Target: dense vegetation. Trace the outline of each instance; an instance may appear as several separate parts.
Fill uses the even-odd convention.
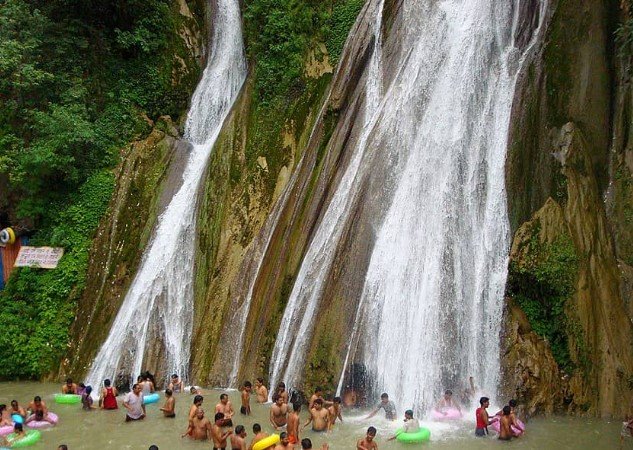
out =
[[[0,211],[8,212],[12,219],[38,230],[33,239],[34,244],[62,246],[67,250],[58,268],[52,271],[23,269],[17,272],[0,296],[1,321],[4,325],[0,357],[3,361],[0,377],[38,377],[56,367],[67,344],[69,327],[75,314],[76,302],[83,289],[91,238],[111,196],[114,184],[111,169],[118,163],[120,146],[149,132],[149,120],[165,114],[177,118],[185,109],[198,72],[192,71],[176,84],[173,80],[174,55],[183,54],[182,41],[176,36],[181,20],[176,4],[168,0],[119,0],[115,1],[71,0],[34,1],[0,0],[0,185],[4,194],[0,200]]]

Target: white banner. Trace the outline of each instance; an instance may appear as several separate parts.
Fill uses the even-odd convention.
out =
[[[19,251],[17,258],[14,265],[17,267],[35,267],[49,269],[55,269],[64,252],[64,248],[44,247],[40,247],[22,246]]]

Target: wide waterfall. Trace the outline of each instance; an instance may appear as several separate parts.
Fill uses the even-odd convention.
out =
[[[354,178],[373,176],[372,166],[389,167],[393,180],[384,186],[390,193],[370,202],[383,201],[381,221],[375,225],[376,233],[346,360],[364,364],[377,393],[386,391],[402,410],[410,406],[420,413],[426,411],[444,388],[460,389],[472,375],[478,387],[494,397],[499,379],[499,335],[509,247],[509,237],[504,170],[511,108],[517,76],[530,46],[514,46],[521,0],[415,1],[403,3],[404,36],[399,36],[409,50],[401,59],[398,70],[366,124],[367,130],[353,151],[351,161],[308,248],[287,305],[271,360],[271,384],[284,380],[292,387],[300,384],[313,321],[339,238],[338,224],[345,220],[346,206],[355,199]],[[379,36],[381,6],[374,11]],[[367,70],[373,71],[374,57]]]
[[[197,193],[215,141],[246,77],[246,62],[243,48],[239,2],[235,0],[217,0],[217,9],[213,12],[214,22],[207,66],[193,97],[186,125],[185,137],[192,145],[182,179],[181,186],[159,218],[150,243],[134,279],[115,319],[109,334],[92,365],[88,378],[91,385],[99,385],[104,378],[112,377],[120,370],[133,375],[140,373],[148,346],[157,344],[151,340],[156,336],[164,347],[160,352],[170,373],[176,372],[187,378],[190,353],[190,346],[193,318],[193,274]]]

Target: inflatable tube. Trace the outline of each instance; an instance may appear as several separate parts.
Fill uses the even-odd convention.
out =
[[[425,442],[430,440],[430,430],[426,428],[421,427],[419,431],[412,433],[405,433],[402,428],[398,429],[395,434],[396,434],[396,441],[404,443],[420,443]]]
[[[253,445],[252,450],[263,450],[274,445],[275,445],[280,442],[280,436],[276,434],[267,437],[259,441]]]
[[[29,446],[33,445],[40,440],[41,436],[41,432],[37,430],[27,430],[25,436],[17,440],[13,441],[12,440],[15,436],[15,434],[12,434],[7,437],[11,443],[11,448],[20,448]]]
[[[462,414],[461,411],[455,408],[448,408],[443,411],[447,414],[444,414],[434,409],[431,414],[433,420],[438,421],[442,421],[457,420],[462,418]]]
[[[16,236],[14,231],[12,228],[8,227],[0,231],[0,244],[7,245],[13,244],[16,240]]]
[[[14,431],[14,427],[12,426],[2,426],[4,427],[0,427],[0,436],[5,436],[12,433]]]
[[[159,394],[155,392],[155,393],[144,395],[143,400],[143,404],[150,404],[159,402],[160,396]]]
[[[48,411],[48,416],[51,422],[42,420],[43,421],[31,421],[25,424],[28,428],[44,428],[56,425],[58,421],[58,417],[55,413],[49,412]],[[29,418],[34,416],[33,415],[29,417]]]
[[[517,437],[521,435],[525,432],[525,424],[520,420],[516,418],[516,423],[518,427],[511,425],[511,430],[514,436]],[[500,433],[500,416],[496,416],[492,419],[491,427],[496,433]]]
[[[81,402],[81,396],[76,394],[55,394],[54,398],[56,403],[61,404],[77,404]]]
[[[16,423],[23,424],[24,420],[24,418],[18,414],[12,414],[12,416],[11,416],[14,423]]]

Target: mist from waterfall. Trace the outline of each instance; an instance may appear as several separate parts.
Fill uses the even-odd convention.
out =
[[[157,344],[151,340],[158,338],[163,347],[159,352],[169,373],[178,373],[184,378],[188,377],[193,316],[193,280],[197,195],[215,141],[245,79],[246,62],[243,48],[239,0],[218,0],[214,12],[213,32],[206,69],[192,99],[185,129],[185,137],[191,144],[190,153],[182,177],[182,184],[162,214],[158,217],[157,224],[134,279],[114,321],[109,334],[93,363],[87,379],[94,386],[98,386],[106,378],[112,378],[122,369],[127,375],[138,375],[142,369],[148,348]]]

